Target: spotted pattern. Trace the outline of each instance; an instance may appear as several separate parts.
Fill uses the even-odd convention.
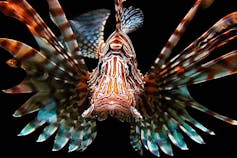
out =
[[[83,56],[85,57],[98,59],[99,57],[99,51],[103,45],[104,43],[104,27],[108,18],[110,14],[110,11],[106,9],[97,9],[99,10],[94,10],[83,14],[70,21],[73,31],[74,32],[79,45],[79,48]]]

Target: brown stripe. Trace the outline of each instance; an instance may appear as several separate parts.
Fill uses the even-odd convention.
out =
[[[37,15],[37,13],[33,8],[27,7],[26,8],[22,9],[24,8],[21,8],[24,12],[21,13],[24,15],[32,18]],[[16,9],[17,9],[17,8],[16,7]]]
[[[71,32],[70,25],[68,22],[65,22],[59,26],[60,29],[64,35],[64,37],[68,35],[70,35],[70,37],[72,33],[73,35],[73,32]],[[70,31],[69,33],[67,32]],[[67,36],[67,38],[68,38],[68,37]],[[73,36],[73,38],[74,38],[74,37]]]
[[[0,8],[1,12],[5,14],[6,16],[10,16],[14,15],[13,12],[15,12],[12,8],[10,4],[8,3],[10,2],[7,2],[3,1],[5,2],[0,2]]]
[[[34,57],[36,53],[36,51],[32,49],[28,49],[30,50],[24,52],[24,55],[23,52],[21,53],[22,55],[20,59],[21,60],[25,60],[30,59]]]
[[[51,13],[53,17],[61,16],[65,14],[64,13],[62,9],[58,7],[59,8],[51,8],[50,13]]]
[[[22,45],[20,42],[12,41],[4,39],[1,39],[0,42],[1,47],[3,47],[5,49],[10,50],[11,53],[15,55],[18,54],[20,49]]]
[[[74,40],[74,35],[72,33],[70,36],[64,37],[64,40],[65,42],[69,42]],[[71,49],[71,48],[70,47],[70,49]]]
[[[173,46],[171,42],[172,41],[168,41],[165,46],[167,49],[173,48],[171,47]],[[159,57],[162,59],[164,57],[164,53],[162,53],[162,55],[161,53]]]
[[[36,33],[40,35],[43,36],[44,27],[42,27],[42,24],[36,24],[34,27],[32,27],[33,29],[32,31],[35,31],[31,33],[34,33],[34,34]],[[35,23],[33,22],[32,24]],[[35,33],[34,32],[35,32]]]

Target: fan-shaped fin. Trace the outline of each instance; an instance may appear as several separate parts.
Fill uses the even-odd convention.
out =
[[[67,72],[62,68],[57,65],[46,57],[45,55],[31,47],[30,46],[18,41],[10,39],[4,38],[0,38],[0,47],[1,47],[5,49],[12,54],[25,70],[32,75],[39,76],[37,75],[41,74],[46,77],[47,77],[46,73],[50,73],[53,76],[60,78],[64,78],[70,81],[75,81],[75,79],[71,74]],[[44,72],[40,71],[43,67],[44,68]]]
[[[165,62],[171,52],[171,48],[164,50],[165,54],[161,54],[159,59],[155,62],[156,64],[147,74],[144,79],[146,83],[144,90],[144,96],[142,96],[143,102],[137,104],[144,119],[143,124],[146,124],[157,121],[153,126],[147,126],[148,130],[140,129],[141,131],[151,131],[141,133],[141,138],[144,146],[153,153],[154,146],[152,144],[149,136],[155,128],[160,129],[153,133],[158,133],[152,139],[153,141],[159,138],[160,134],[166,141],[170,141],[181,149],[186,150],[188,149],[181,133],[180,130],[197,143],[204,144],[204,140],[202,138],[194,128],[195,127],[213,136],[214,132],[208,129],[189,115],[187,108],[188,107],[198,110],[233,125],[237,125],[237,121],[225,116],[219,114],[196,102],[191,96],[187,88],[187,85],[192,84],[196,84],[210,80],[223,77],[237,73],[237,63],[236,65],[237,52],[236,50],[209,61],[205,60],[214,50],[237,38],[236,29],[237,20],[236,22],[237,11],[226,16],[220,20],[212,27],[180,53],[169,61]],[[169,146],[158,143],[159,148],[167,154],[171,154],[172,153]],[[201,2],[197,0],[196,5]]]
[[[150,140],[147,141],[148,150],[153,154],[154,154],[154,155],[159,157],[160,155],[159,147],[156,141],[155,143],[154,140],[155,142],[154,137],[154,133],[152,133],[152,137],[151,135]]]
[[[237,12],[233,12],[220,20],[200,37],[192,43],[183,51],[177,55],[164,65],[164,69],[160,69],[158,73],[161,76],[162,80],[166,80],[166,86],[172,85],[172,86],[177,85],[190,84],[199,75],[201,71],[205,71],[202,65],[206,68],[205,66],[204,59],[208,57],[216,49],[237,38],[236,31],[236,22],[235,18],[237,17]],[[221,75],[224,69],[225,72],[229,67],[222,67],[219,72],[213,71],[214,75],[217,73],[216,77],[224,76],[236,73],[235,67],[234,69],[235,64],[231,64],[228,73],[225,73],[227,75]],[[215,62],[215,64],[218,60],[222,60],[227,62],[236,59],[230,56],[235,56],[234,51],[227,55],[227,54],[212,61],[207,63]],[[207,78],[207,80],[214,79],[212,76],[211,78]],[[205,73],[201,76],[205,78]]]
[[[77,61],[72,58],[71,56],[77,56],[79,59],[78,54],[69,54],[73,52],[67,51],[65,51],[62,44],[61,44],[51,30],[45,23],[34,9],[24,0],[16,0],[14,1],[9,1],[5,3],[4,2],[0,2],[0,11],[4,13],[5,15],[10,16],[24,23],[28,28],[32,34],[36,39],[40,47],[46,40],[48,44],[55,49],[58,54],[60,54],[60,59],[61,57],[63,58],[65,63],[66,63],[74,69],[78,71],[82,71],[80,68],[86,69],[85,64],[83,60],[82,59]],[[54,52],[50,52],[50,56]]]
[[[160,156],[160,154],[159,149],[160,149],[165,153],[171,156],[173,155],[173,153],[171,145],[168,138],[168,134],[167,131],[163,125],[163,127],[159,126],[159,123],[154,120],[153,120],[149,123],[147,123],[148,119],[145,124],[144,122],[142,129],[141,127],[140,131],[141,129],[141,139],[143,143],[143,144],[146,148],[148,150],[153,154],[156,156]]]
[[[76,151],[79,147],[81,143],[82,137],[83,139],[83,134],[81,130],[79,129],[74,129],[72,133],[71,139],[68,151],[71,152]]]
[[[95,138],[97,134],[96,131],[95,124],[96,126],[95,121],[89,121],[88,123],[84,123],[83,126],[86,129],[84,130],[83,131],[83,136],[82,138],[80,147],[76,150],[78,151],[83,151],[88,147],[86,146],[90,145]]]
[[[72,136],[73,131],[80,129],[82,136],[80,145],[84,151],[90,143],[95,139],[96,127],[95,120],[85,120],[81,115],[83,111],[87,108],[88,102],[88,92],[87,83],[89,74],[82,58],[78,50],[77,41],[73,39],[73,33],[70,29],[70,25],[68,24],[64,13],[57,0],[48,1],[51,14],[55,22],[61,31],[63,39],[67,46],[66,48],[61,44],[51,30],[32,7],[24,0],[11,0],[4,2],[0,2],[0,11],[9,16],[13,17],[22,22],[27,26],[41,49],[39,51],[26,44],[15,40],[4,38],[0,38],[0,46],[10,52],[19,65],[26,71],[26,78],[19,85],[4,91],[8,93],[29,93],[34,92],[34,95],[19,108],[14,114],[15,117],[19,117],[33,112],[38,111],[37,117],[23,128],[19,135],[26,135],[31,133],[44,124],[46,124],[46,126],[38,138],[38,142],[44,141],[55,133],[56,133],[53,150],[59,150],[63,148],[70,139],[77,140],[79,139]],[[60,24],[66,25],[65,27]]]
[[[135,8],[131,6],[128,8],[124,8],[122,14],[122,31],[126,33],[127,34],[133,32],[142,27],[144,19],[144,16],[142,10],[138,8]]]
[[[78,42],[79,46],[81,52],[84,57],[93,58],[97,59],[99,54],[98,55],[98,51],[104,42],[104,28],[106,21],[110,15],[110,11],[106,9],[97,9],[99,10],[94,10],[83,14],[73,20],[70,20],[70,24],[72,28]]]

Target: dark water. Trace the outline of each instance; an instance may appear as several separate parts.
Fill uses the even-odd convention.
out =
[[[68,154],[66,149],[59,152],[51,152],[53,141],[53,137],[46,142],[42,143],[35,143],[41,130],[39,130],[33,134],[25,137],[18,137],[16,136],[22,127],[33,118],[35,114],[18,119],[11,116],[15,109],[27,100],[30,95],[7,95],[0,92],[0,103],[1,107],[0,114],[0,123],[1,145],[0,152],[3,157],[12,157],[15,155],[22,158],[38,157],[47,158],[93,158],[97,157],[114,158],[112,157],[137,158],[141,156],[135,153],[129,143],[129,126],[126,124],[113,119],[98,123],[98,136],[92,145],[83,153],[76,152]],[[141,8],[144,12],[145,18],[144,27],[130,35],[136,51],[139,67],[144,74],[148,70],[168,38],[187,11],[191,6],[194,0],[176,0],[156,1],[132,0],[127,0],[126,4]],[[236,157],[237,127],[228,125],[220,121],[195,111],[191,110],[191,114],[193,114],[196,119],[216,132],[216,136],[210,136],[198,130],[196,131],[202,135],[206,143],[205,145],[200,145],[195,143],[185,136],[190,151],[181,151],[176,147],[173,146],[174,152],[176,158],[211,157],[216,157],[222,155],[227,158]],[[189,87],[192,95],[196,100],[214,110],[237,119],[236,103],[237,75]],[[229,13],[237,10],[237,0],[217,0],[210,9],[200,11],[190,26],[174,53],[178,53],[196,38],[198,37],[218,20]],[[37,48],[35,41],[24,25],[11,18],[6,17],[0,14],[0,37],[5,37],[19,40]],[[70,0],[63,0],[62,5],[69,19],[88,11],[95,9],[102,8],[111,9],[113,15],[113,0],[86,0],[82,1]],[[1,49],[0,58],[0,89],[8,88],[20,82],[24,77],[24,71],[20,69],[9,68],[4,64],[7,59],[12,58],[9,54]],[[56,29],[50,21],[46,1],[38,0],[31,0],[30,2],[51,27],[56,31]],[[113,31],[114,25],[114,19],[112,15],[107,23],[105,33],[106,38]],[[217,54],[226,53],[231,50],[237,49],[237,43],[234,42],[223,48],[217,51]],[[91,69],[96,66],[96,61],[86,61]],[[144,155],[145,158],[155,157],[145,150]],[[169,157],[162,154],[161,157]]]

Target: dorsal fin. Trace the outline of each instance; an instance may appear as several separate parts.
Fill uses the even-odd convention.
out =
[[[144,16],[142,10],[138,8],[134,8],[133,6],[128,7],[130,8],[125,8],[123,9],[122,18],[122,31],[126,33],[127,34],[137,30],[138,29],[142,27],[144,19]]]
[[[122,22],[122,18],[123,6],[123,2],[126,0],[114,0],[115,8],[115,12],[116,12],[115,16],[116,20],[116,32],[118,32],[122,30],[122,24],[121,26]]]
[[[79,45],[79,48],[83,56],[85,57],[97,59],[98,57],[98,50],[100,47],[104,42],[104,28],[106,21],[110,15],[110,11],[106,9],[97,9],[99,10],[94,10],[83,14],[70,21],[70,23]],[[143,24],[143,22],[144,18],[143,13],[139,8],[135,8],[131,6],[129,8],[125,8],[123,9],[121,22],[122,22],[121,28],[123,32],[128,33],[130,33],[140,28]]]
[[[85,57],[98,59],[98,55],[97,52],[99,48],[104,42],[104,28],[106,21],[110,15],[110,11],[106,9],[97,9],[99,10],[94,10],[83,14],[73,20],[70,20],[70,24],[74,32],[79,45],[79,48],[82,53],[82,54]]]
[[[142,11],[138,8],[135,8],[131,6],[128,8],[124,8],[123,6],[123,2],[127,0],[114,0],[115,4],[115,9],[116,15],[115,13],[116,23],[116,30],[117,32],[122,31],[128,34],[136,30],[142,26],[144,18]]]

